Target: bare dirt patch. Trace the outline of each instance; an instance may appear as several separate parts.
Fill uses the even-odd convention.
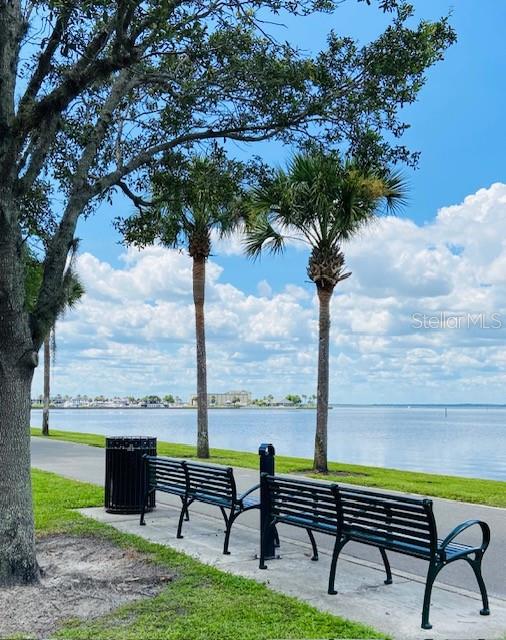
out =
[[[43,572],[40,583],[32,586],[0,589],[0,637],[47,638],[68,618],[91,619],[103,615],[123,604],[158,594],[173,577],[162,567],[149,562],[143,555],[135,551],[122,549],[107,541],[97,538],[81,538],[59,535],[44,538],[38,542],[38,560]]]

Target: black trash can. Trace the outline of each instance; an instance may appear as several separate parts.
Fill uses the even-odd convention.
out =
[[[105,508],[108,513],[129,514],[141,513],[142,503],[147,482],[143,454],[156,455],[156,437],[106,437],[105,504]],[[151,511],[155,506],[155,495],[153,491],[149,497],[146,511]]]

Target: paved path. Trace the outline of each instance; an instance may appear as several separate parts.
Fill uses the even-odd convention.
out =
[[[435,585],[432,596],[431,621],[433,628],[430,632],[420,629],[421,607],[424,589],[424,580],[416,576],[397,571],[393,573],[393,585],[383,585],[384,576],[383,567],[347,557],[340,558],[336,586],[339,592],[336,596],[329,596],[326,591],[331,554],[322,551],[318,562],[310,562],[311,550],[309,544],[281,538],[282,559],[269,561],[267,571],[259,570],[255,552],[258,542],[258,532],[238,522],[234,524],[230,556],[222,555],[223,524],[205,514],[192,515],[183,539],[176,539],[175,532],[179,508],[158,504],[157,509],[146,517],[146,527],[139,527],[138,516],[106,514],[103,508],[81,509],[83,514],[109,524],[123,532],[136,534],[150,541],[171,547],[223,571],[242,576],[267,584],[269,588],[305,601],[317,608],[348,619],[359,621],[387,634],[396,640],[452,640],[503,639],[506,628],[506,600],[490,599],[491,616],[480,617],[481,602],[475,594],[445,586]]]
[[[484,577],[490,594],[506,599],[506,509],[466,504],[448,500],[434,499],[434,506],[440,537],[444,537],[456,525],[465,520],[474,518],[481,519],[489,523],[492,533],[492,541],[484,559],[483,568]],[[40,438],[32,438],[32,462],[33,466],[71,478],[103,485],[104,479],[104,450],[99,448],[53,440],[46,440]],[[474,590],[475,586],[473,573],[467,563],[459,562],[446,568],[439,576],[441,583]],[[398,554],[389,554],[392,568],[425,577],[427,569],[426,562]],[[346,555],[376,563],[380,560],[378,549],[350,543],[346,548]],[[239,490],[245,490],[258,482],[258,472],[249,469],[235,468],[235,475]],[[258,531],[258,511],[252,511],[241,515],[240,524]],[[280,528],[281,535],[305,543],[307,539],[306,533],[302,530],[294,528]],[[216,508],[197,503],[191,507],[193,511],[203,513],[221,521],[221,514]],[[180,504],[177,498],[163,494],[157,498],[159,504],[176,505]],[[322,535],[319,540],[319,547],[329,552],[332,548],[332,538]],[[469,533],[469,541],[476,539],[472,537],[476,533]]]

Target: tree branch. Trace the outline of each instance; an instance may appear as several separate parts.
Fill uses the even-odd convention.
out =
[[[133,203],[138,209],[142,211],[142,209],[154,206],[153,202],[145,200],[141,197],[132,192],[126,183],[120,180],[116,184],[123,192]]]
[[[57,19],[53,30],[44,51],[40,54],[36,68],[19,103],[19,111],[23,111],[31,100],[36,97],[50,69],[51,62],[56,51],[62,40],[63,33],[73,10],[66,9]]]
[[[279,124],[271,123],[269,124],[245,127],[231,127],[218,130],[208,129],[179,136],[168,142],[155,145],[143,151],[133,158],[126,164],[112,172],[98,179],[91,187],[94,197],[112,186],[117,185],[121,179],[145,165],[156,155],[190,142],[220,138],[245,142],[257,142],[271,138],[287,127]]]
[[[54,115],[51,120],[46,123],[46,126],[39,128],[37,137],[32,139],[27,150],[22,159],[18,168],[18,176],[29,157],[30,161],[26,171],[21,178],[18,179],[16,187],[16,193],[20,194],[29,190],[39,175],[49,152],[50,147],[59,126],[60,120],[60,115]]]
[[[23,109],[19,108],[16,125],[16,129],[20,132],[22,141],[29,132],[37,127],[52,114],[61,114],[75,97],[94,82],[108,78],[114,72],[129,66],[136,60],[138,53],[132,42],[129,52],[122,47],[127,40],[120,34],[121,42],[117,42],[119,30],[118,19],[119,6],[117,13],[95,34],[78,60],[66,73],[61,83],[39,101],[34,103],[28,96],[24,102]],[[96,58],[105,48],[113,32],[117,35],[112,47],[112,55],[100,59]],[[128,20],[122,20],[123,28],[128,29],[129,24]],[[33,83],[36,87],[37,80],[32,79],[29,84]]]
[[[113,84],[109,96],[101,110],[97,121],[94,128],[93,136],[86,146],[83,152],[75,173],[76,179],[73,185],[74,189],[79,188],[79,183],[85,180],[99,148],[113,119],[113,115],[116,108],[126,93],[127,93],[137,84],[137,79],[131,69],[124,69]]]
[[[130,70],[124,70],[113,85],[111,92],[101,111],[94,130],[94,135],[85,148],[78,163],[75,173],[70,196],[56,233],[49,241],[44,266],[44,272],[36,306],[31,316],[31,325],[33,341],[36,348],[40,347],[47,327],[55,323],[55,309],[60,308],[63,291],[61,286],[68,254],[72,247],[77,222],[83,210],[94,194],[87,184],[87,177],[89,170],[92,165],[99,147],[102,143],[112,119],[114,110],[124,95],[135,82]]]

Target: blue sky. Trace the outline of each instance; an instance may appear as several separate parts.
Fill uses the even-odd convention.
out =
[[[404,138],[409,147],[423,152],[417,171],[405,170],[410,186],[410,205],[403,214],[419,223],[432,220],[440,207],[460,202],[464,197],[480,188],[505,179],[504,151],[506,142],[505,93],[506,49],[504,42],[504,25],[506,21],[506,4],[500,0],[459,0],[455,4],[442,0],[415,1],[417,15],[429,19],[452,13],[451,22],[458,34],[458,43],[448,50],[445,60],[431,69],[418,102],[405,110],[407,120],[411,126]],[[372,7],[348,0],[332,15],[317,15],[291,20],[286,29],[279,29],[279,33],[309,51],[316,51],[325,45],[326,35],[331,28],[353,36],[364,42],[381,32],[386,19]],[[83,250],[89,250],[99,257],[115,263],[120,252],[118,248],[119,237],[112,228],[111,221],[119,211],[105,205],[94,218],[81,223],[79,230]],[[294,265],[289,255],[289,260],[272,262],[264,258],[255,268],[237,269],[242,261],[235,258],[227,259],[222,263],[230,269],[229,277],[240,286],[254,287],[259,277],[267,276],[282,285],[300,262],[296,256]],[[237,145],[238,156],[254,151],[274,165],[283,165],[291,150],[272,141],[257,145]],[[131,206],[118,198],[118,208],[123,212]]]
[[[466,198],[496,183],[506,182],[505,153],[506,140],[505,97],[506,47],[504,43],[504,25],[506,21],[506,4],[500,0],[459,0],[453,4],[440,0],[414,0],[418,17],[433,18],[452,12],[451,22],[457,32],[458,42],[447,52],[446,59],[431,69],[417,104],[406,109],[405,116],[412,126],[403,139],[408,146],[423,153],[417,171],[405,170],[410,184],[410,204],[402,216],[402,223],[413,221],[416,232],[425,239],[428,251],[440,242],[441,223],[436,217],[441,208],[462,203]],[[299,307],[315,315],[312,286],[305,275],[306,256],[302,251],[290,248],[283,258],[265,257],[253,265],[231,248],[221,247],[212,260],[217,284],[231,287],[245,296],[283,296],[289,287],[300,287]],[[334,14],[293,20],[279,34],[313,52],[321,47],[330,28],[366,41],[382,30],[386,20],[375,8],[348,0]],[[94,217],[80,224],[81,252],[110,267],[109,275],[129,270],[118,237],[110,224],[115,215],[127,213],[130,206],[118,197],[113,207],[102,207]],[[256,349],[237,355],[242,362],[262,368],[264,375],[239,376],[233,366],[220,369],[220,374],[210,376],[213,388],[217,390],[249,384],[254,392],[267,394],[276,376],[283,375],[283,367],[268,372],[268,356],[264,362]],[[372,389],[369,383],[360,384],[353,401],[416,402],[432,401],[434,391],[430,384],[422,389],[408,388],[400,394],[395,378],[386,363],[384,374],[391,382]],[[173,388],[187,397],[194,387],[191,359],[192,341],[190,336],[169,342],[161,349],[170,367],[171,359],[182,357],[178,350],[189,349],[185,381],[171,379],[160,363],[159,373],[168,391]],[[82,346],[70,330],[74,316],[63,322],[60,368],[55,370],[55,391],[72,392],[74,388],[65,372],[65,364],[81,352]],[[242,146],[236,150],[239,155],[253,151],[274,164],[282,164],[291,151],[275,143],[264,143],[255,147]],[[457,389],[448,388],[448,393],[438,390],[441,401],[504,401],[499,389],[490,391],[476,390],[473,397],[460,397]],[[354,245],[351,250],[351,268],[358,273],[356,285],[365,295],[378,284],[365,277],[366,269],[360,261],[360,250]],[[286,376],[295,392],[312,392],[310,363],[306,376]],[[113,375],[102,390],[94,383],[81,391],[128,392],[128,379],[115,384]],[[502,191],[487,191],[488,207],[500,217],[502,210]],[[110,343],[135,344],[136,336],[125,331],[119,336],[111,329]],[[479,199],[461,208],[463,220],[476,213]],[[216,341],[229,346],[228,338],[213,329],[210,333]],[[433,372],[433,381],[445,380],[445,370],[436,366]],[[336,362],[346,353],[334,342],[332,352]],[[502,304],[494,287],[502,288],[502,282],[491,285],[498,308]],[[346,401],[335,387],[331,397],[336,401]],[[451,340],[435,349],[439,355],[450,347]],[[97,283],[93,280],[88,298],[92,300]],[[146,387],[158,379],[154,373],[153,378],[145,377]],[[453,245],[451,234],[445,236],[446,246]],[[431,298],[445,302],[436,290]],[[361,355],[359,373],[367,366]],[[294,333],[287,331],[285,337],[288,344]],[[490,246],[484,241],[481,251],[487,252]],[[91,302],[85,298],[79,313]],[[142,376],[135,380],[135,385],[144,383]],[[470,285],[459,282],[459,291]],[[314,345],[314,334],[305,341]],[[458,376],[467,374],[463,365]],[[99,344],[101,339],[94,333],[94,341]],[[146,367],[151,371],[154,365],[147,362]],[[403,296],[393,290],[398,300]],[[156,344],[156,335],[149,338]],[[490,257],[497,260],[499,254]]]

